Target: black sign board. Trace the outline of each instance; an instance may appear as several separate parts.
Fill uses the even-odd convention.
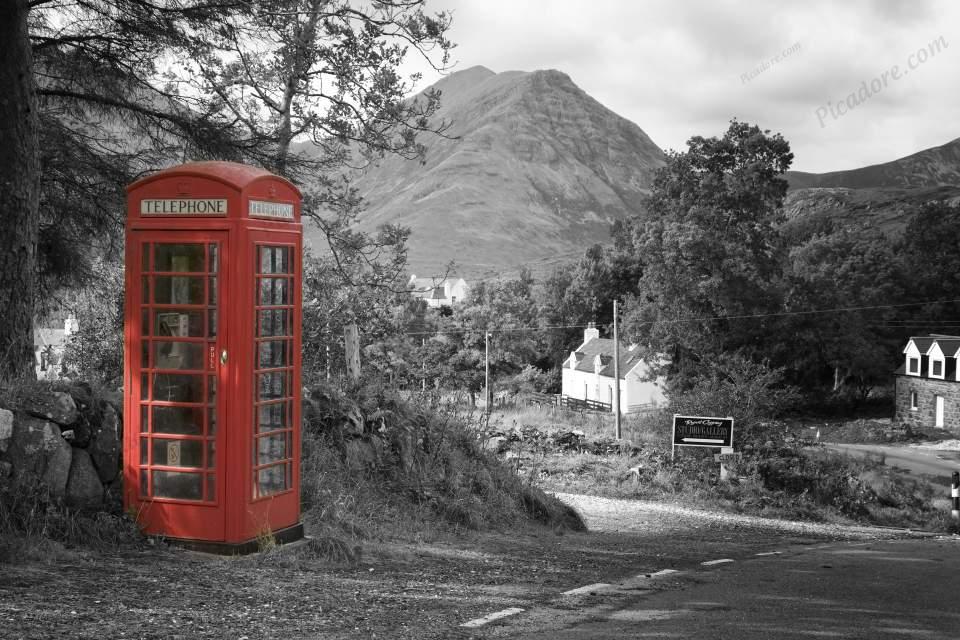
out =
[[[674,415],[673,426],[673,446],[725,447],[732,447],[732,440],[734,419],[730,417],[723,418],[717,417],[686,416]]]

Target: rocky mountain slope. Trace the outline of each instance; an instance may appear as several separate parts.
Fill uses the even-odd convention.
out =
[[[442,93],[442,106],[437,116],[452,124],[445,138],[423,137],[429,148],[425,164],[389,157],[351,177],[369,207],[360,219],[360,228],[373,229],[384,223],[396,223],[412,228],[409,254],[411,269],[422,276],[437,272],[454,259],[461,275],[476,276],[507,272],[522,264],[540,264],[576,258],[593,242],[608,242],[610,222],[634,212],[651,185],[654,172],[664,164],[664,153],[638,126],[610,111],[576,86],[567,75],[555,70],[495,73],[483,67],[474,67],[452,74],[435,85]]]

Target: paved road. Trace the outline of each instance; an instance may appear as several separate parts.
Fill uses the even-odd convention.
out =
[[[933,476],[942,483],[949,484],[951,475],[954,471],[960,471],[960,451],[952,450],[941,450],[902,445],[854,444],[840,444],[828,443],[824,445],[831,449],[854,455],[864,456],[872,454],[884,456],[886,465],[905,470],[912,474]],[[960,638],[960,631],[956,637]]]
[[[920,540],[833,543],[811,547],[784,549],[781,554],[732,558],[733,562],[695,566],[678,573],[649,578],[644,576],[559,599],[555,605],[526,612],[486,629],[482,636],[550,640],[606,638],[684,638],[753,640],[807,638],[917,638],[951,640],[960,639],[960,538],[945,537]]]

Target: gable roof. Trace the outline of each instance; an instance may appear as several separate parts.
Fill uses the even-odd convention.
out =
[[[581,356],[576,363],[575,370],[594,374],[595,368],[595,360],[597,356],[601,356],[601,360],[604,364],[598,375],[612,378],[614,374],[614,364],[613,360],[614,344],[613,339],[599,338],[593,338],[581,346],[573,355]],[[620,344],[619,374],[621,379],[625,378],[626,374],[642,360],[639,349],[631,350]],[[570,358],[565,362],[569,364]]]
[[[929,337],[911,337],[906,348],[909,348],[909,342],[913,343],[920,353],[925,355],[934,341],[934,339]]]
[[[936,338],[936,342],[945,356],[950,357],[956,357],[960,351],[960,337],[952,337],[948,338]]]

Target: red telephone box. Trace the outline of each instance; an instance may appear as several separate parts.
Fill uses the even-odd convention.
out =
[[[232,552],[255,551],[258,537],[268,533],[283,543],[303,536],[299,510],[301,317],[301,255],[300,192],[292,183],[261,169],[229,162],[200,162],[171,167],[129,185],[126,254],[124,464],[124,502],[147,533],[168,536],[195,547]]]

